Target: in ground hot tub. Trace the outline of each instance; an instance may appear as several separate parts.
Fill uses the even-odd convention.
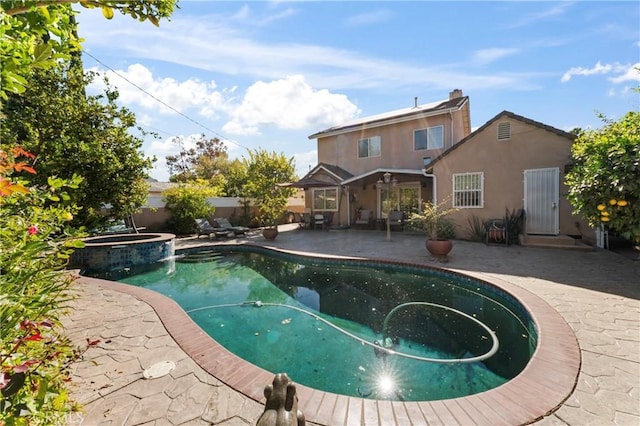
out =
[[[74,252],[70,261],[70,267],[74,269],[81,269],[93,271],[112,271],[139,265],[147,264],[171,257],[175,254],[174,243],[175,235],[168,233],[145,233],[143,234],[121,234],[91,237],[83,239],[85,247]]]

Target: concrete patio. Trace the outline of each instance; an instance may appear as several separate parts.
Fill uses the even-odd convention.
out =
[[[524,288],[541,298],[558,311],[576,334],[580,347],[582,363],[575,390],[558,410],[537,421],[541,425],[640,425],[640,262],[603,249],[586,252],[513,246],[489,246],[479,243],[456,241],[447,263],[439,263],[428,257],[422,236],[393,232],[391,242],[386,242],[384,232],[344,230],[320,231],[300,230],[294,225],[285,225],[276,240],[268,243],[259,233],[238,240],[290,250],[335,255],[377,258],[434,265],[482,278],[494,277]],[[176,343],[152,307],[134,296],[118,291],[118,285],[92,285],[90,280],[81,279],[77,284],[79,297],[73,304],[73,309],[63,321],[68,334],[78,345],[86,344],[86,339],[101,341],[86,352],[83,359],[73,365],[72,397],[84,405],[84,412],[69,416],[68,423],[78,425],[200,425],[253,425],[263,410],[262,404],[244,396],[201,369]],[[153,380],[144,380],[141,373],[154,363],[172,360],[177,366],[169,375]],[[176,249],[199,245],[227,243],[235,240],[215,240],[189,238],[176,240]],[[375,413],[369,413],[366,424],[389,425],[388,420]],[[423,424],[449,424],[445,419],[428,420]],[[407,424],[396,415],[395,424]]]

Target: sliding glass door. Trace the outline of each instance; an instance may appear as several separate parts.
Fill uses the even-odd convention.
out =
[[[389,186],[382,184],[379,189],[379,206],[378,217],[383,218],[387,217],[388,211],[393,210],[399,210],[404,212],[407,218],[411,213],[419,211],[420,199],[420,189],[419,185],[402,185],[387,187]]]

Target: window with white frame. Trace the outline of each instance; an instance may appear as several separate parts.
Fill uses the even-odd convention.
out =
[[[375,136],[371,137],[358,140],[358,158],[376,157],[381,155],[381,140],[380,136]]]
[[[337,199],[338,193],[337,188],[318,188],[313,190],[313,201],[314,211],[337,211]]]
[[[476,173],[462,173],[453,175],[453,208],[474,208],[483,207],[483,174],[481,171]]]
[[[442,149],[444,144],[443,143],[443,125],[423,129],[419,129],[414,131],[414,150],[437,149]]]

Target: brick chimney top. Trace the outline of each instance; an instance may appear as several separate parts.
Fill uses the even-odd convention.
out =
[[[458,89],[453,89],[449,94],[449,99],[451,100],[462,97],[463,95],[463,94],[462,90]]]

